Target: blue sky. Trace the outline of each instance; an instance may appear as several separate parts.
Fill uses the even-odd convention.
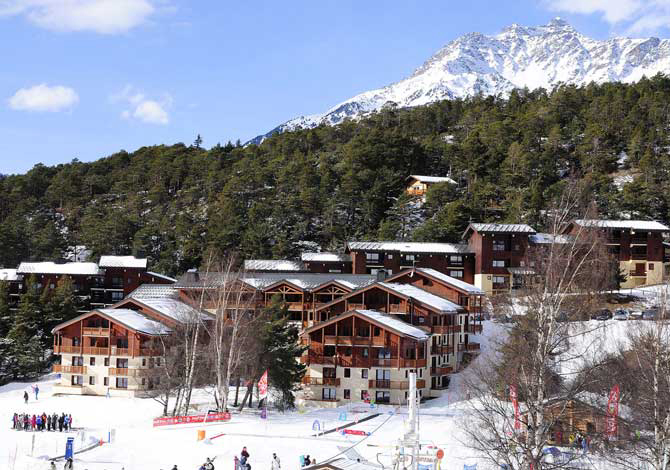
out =
[[[584,34],[601,39],[616,35],[667,37],[670,20],[670,0],[516,0],[512,1],[392,0],[299,0],[277,1],[131,0],[0,0],[0,55],[3,59],[0,77],[0,174],[23,172],[39,162],[51,165],[77,158],[88,162],[123,149],[131,151],[145,145],[180,142],[191,143],[199,132],[206,146],[238,139],[244,141],[298,115],[320,112],[362,91],[379,87],[403,78],[448,41],[468,32],[496,33],[513,22],[529,25],[542,24],[559,15]]]

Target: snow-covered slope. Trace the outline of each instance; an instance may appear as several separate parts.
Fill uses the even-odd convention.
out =
[[[429,59],[409,77],[380,89],[364,92],[333,107],[324,113],[297,117],[279,126],[263,136],[258,137],[251,142],[258,143],[271,134],[299,128],[311,128],[323,123],[331,125],[381,109],[386,103],[394,103],[399,107],[417,106],[444,99],[460,98],[481,93],[486,95],[505,94],[515,88],[552,88],[560,82],[580,85],[595,82],[600,83],[610,81],[634,82],[645,76],[652,76],[659,72],[670,72],[670,40],[615,38],[602,41],[591,39],[579,33],[563,20],[556,18],[544,26],[526,27],[514,24],[495,36],[471,33],[450,42]]]

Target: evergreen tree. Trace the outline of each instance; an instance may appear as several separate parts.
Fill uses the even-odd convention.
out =
[[[297,360],[308,347],[299,344],[299,335],[298,328],[288,322],[288,311],[277,300],[265,310],[268,320],[263,329],[262,336],[263,352],[261,358],[262,367],[268,371],[269,385],[282,394],[278,405],[282,410],[294,408],[294,393],[297,389],[306,371],[306,367]]]
[[[12,316],[9,304],[9,286],[8,281],[0,280],[0,338],[5,337],[10,329],[12,324]]]
[[[7,368],[13,378],[31,378],[36,376],[43,370],[45,363],[43,343],[46,337],[41,319],[42,315],[42,309],[40,303],[40,291],[35,277],[31,275],[26,284],[26,291],[21,297],[18,310],[14,316],[12,326],[7,336],[8,344],[8,360]]]

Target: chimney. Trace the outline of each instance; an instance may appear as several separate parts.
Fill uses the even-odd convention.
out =
[[[183,278],[186,284],[187,283],[196,283],[200,281],[200,276],[198,270],[195,268],[193,268],[188,270],[185,274]]]

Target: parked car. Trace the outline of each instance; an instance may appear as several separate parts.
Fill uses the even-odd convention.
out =
[[[646,310],[643,312],[642,319],[645,320],[656,320],[657,316],[657,311],[653,310]]]
[[[629,312],[627,310],[623,309],[619,309],[614,312],[614,313],[612,317],[613,320],[620,320],[618,321],[628,320],[629,316]]]
[[[643,314],[644,313],[640,310],[631,310],[629,314],[629,319],[633,320],[633,319],[637,320],[642,318]]]
[[[596,320],[603,321],[608,320],[612,318],[612,312],[608,309],[601,309],[594,313],[591,317],[592,320]]]

